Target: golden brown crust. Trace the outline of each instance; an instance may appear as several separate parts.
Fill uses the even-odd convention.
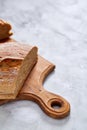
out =
[[[12,99],[16,97],[24,82],[27,76],[30,72],[37,60],[37,47],[33,47],[23,44],[16,42],[7,42],[4,44],[0,44],[0,99]]]
[[[2,42],[0,45],[0,62],[5,59],[24,59],[25,55],[27,55],[28,52],[32,47],[25,44],[22,44],[18,42],[8,42],[10,41],[6,42],[3,44]]]
[[[11,31],[12,27],[11,26],[8,22],[5,21],[0,19],[0,40],[2,40],[10,37],[13,33]]]

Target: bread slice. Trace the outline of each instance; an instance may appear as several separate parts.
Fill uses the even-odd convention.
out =
[[[0,46],[0,99],[15,99],[15,98],[19,92],[24,83],[25,80],[37,61],[37,47],[35,47],[27,46],[26,44],[22,44],[18,42],[4,42],[6,43],[1,43]]]
[[[7,22],[1,19],[0,20],[0,40],[2,40],[10,37],[13,33],[11,31],[12,28],[10,24]]]

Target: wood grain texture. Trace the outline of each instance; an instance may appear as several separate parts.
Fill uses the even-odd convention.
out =
[[[40,56],[38,56],[38,60],[32,71],[28,77],[23,87],[16,98],[17,99],[11,100],[2,100],[0,101],[0,105],[1,105],[8,102],[18,100],[31,100],[37,102],[44,112],[48,115],[53,118],[63,118],[67,116],[68,114],[69,116],[70,110],[70,105],[65,99],[60,96],[47,91],[47,90],[44,89],[42,85],[44,80],[50,72],[54,70],[55,66],[53,64],[42,57]],[[56,106],[55,105],[60,107],[57,109],[56,109],[52,106]]]

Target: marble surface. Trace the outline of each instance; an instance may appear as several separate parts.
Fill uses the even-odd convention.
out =
[[[3,18],[9,21],[13,26],[13,30],[14,34],[13,38],[17,39],[16,40],[28,43],[32,45],[37,45],[39,48],[39,54],[48,59],[56,65],[55,71],[49,76],[44,84],[45,88],[50,91],[61,95],[69,101],[71,105],[71,112],[70,116],[64,119],[60,120],[56,120],[49,117],[40,109],[38,105],[30,101],[19,101],[0,106],[0,130],[57,130],[87,130],[87,100],[86,102],[87,96],[87,0],[13,0],[0,0],[0,18]]]

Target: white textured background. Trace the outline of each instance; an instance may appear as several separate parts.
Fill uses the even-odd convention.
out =
[[[48,59],[56,65],[56,71],[48,77],[44,85],[46,89],[57,94],[59,94],[65,98],[70,102],[71,106],[71,112],[70,116],[62,120],[56,120],[51,118],[44,114],[42,110],[40,109],[38,105],[30,101],[23,101],[11,103],[4,105],[0,107],[0,130],[86,130],[87,128],[87,0],[0,0],[0,18],[4,18],[4,19],[9,21],[13,26],[14,38],[19,41],[26,42],[39,47],[39,54],[43,56]]]

